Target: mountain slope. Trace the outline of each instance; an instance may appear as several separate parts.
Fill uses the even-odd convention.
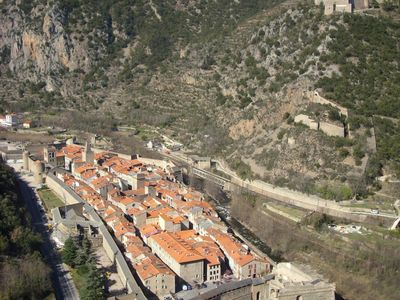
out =
[[[149,125],[175,138],[194,150],[225,159],[244,177],[260,177],[272,182],[337,200],[346,199],[354,194],[364,194],[377,175],[400,173],[397,150],[400,139],[396,123],[383,121],[381,116],[398,118],[400,113],[399,84],[399,23],[383,16],[353,15],[324,16],[321,8],[305,2],[222,1],[181,0],[155,1],[131,0],[109,1],[82,1],[76,0],[47,2],[38,0],[29,5],[30,1],[3,1],[1,8],[6,17],[0,21],[1,77],[0,99],[3,107],[41,111],[45,106],[60,116],[56,120],[66,126],[86,128],[96,122],[95,130],[105,130],[119,124],[138,126]],[[344,125],[351,138],[337,138],[293,123],[294,116],[304,113],[316,119]],[[350,109],[349,118],[344,118],[332,107],[312,103],[308,93],[318,88],[322,95]]]

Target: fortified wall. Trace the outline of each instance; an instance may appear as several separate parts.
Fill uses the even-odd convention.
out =
[[[358,222],[362,222],[376,224],[382,223],[389,226],[393,223],[393,220],[379,215],[374,215],[358,214],[359,209],[344,207],[335,202],[335,201],[323,199],[313,195],[307,195],[296,191],[290,190],[286,188],[276,187],[271,184],[262,181],[256,180],[250,182],[249,180],[244,181],[236,177],[232,177],[231,181],[225,184],[224,189],[230,191],[239,191],[244,188],[248,190],[266,197],[294,206],[302,208],[307,210],[320,212],[335,217],[342,218]]]
[[[30,154],[28,151],[23,151],[22,155],[23,161],[23,169],[25,170],[33,173],[34,179],[35,184],[42,184],[43,182],[44,177],[45,173],[45,167],[43,162],[39,160],[35,160]]]
[[[85,212],[89,217],[89,219],[100,223],[99,230],[103,238],[102,245],[108,257],[116,266],[118,274],[124,286],[131,295],[132,299],[141,300],[145,300],[146,298],[141,289],[134,278],[124,257],[107,228],[102,221],[93,208],[80,198],[80,196],[57,177],[57,171],[61,172],[65,172],[64,170],[55,168],[48,173],[46,179],[46,185],[50,188],[68,204],[83,203]]]
[[[313,91],[310,91],[306,92],[307,95],[311,102],[327,105],[330,105],[338,109],[342,115],[346,115],[344,116],[348,117],[348,109],[342,106],[331,100],[329,100],[321,96],[317,90]]]

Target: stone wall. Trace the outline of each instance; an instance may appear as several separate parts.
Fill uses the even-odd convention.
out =
[[[247,299],[251,298],[251,285],[247,286],[234,290],[227,292],[220,297],[221,300],[249,300]]]
[[[318,122],[317,122],[308,116],[303,114],[298,114],[300,115],[295,116],[294,121],[296,123],[301,123],[307,126],[311,129],[318,130]]]
[[[330,136],[335,136],[344,137],[345,135],[345,131],[344,126],[326,122],[317,122],[307,115],[303,114],[298,114],[300,115],[295,116],[294,121],[296,123],[301,123],[309,127],[310,129],[319,130]]]
[[[172,164],[165,160],[154,159],[139,157],[138,159],[141,163],[149,165],[154,165],[164,169],[172,165]]]
[[[319,125],[319,129],[329,136],[335,136],[344,137],[345,135],[344,127],[342,124],[341,126],[326,122],[320,122]]]
[[[102,221],[93,208],[84,201],[69,187],[56,176],[57,169],[53,169],[48,174],[46,178],[46,185],[50,188],[58,195],[68,203],[66,204],[84,203],[85,211],[89,218],[89,219],[99,223],[99,230],[103,238],[103,242],[102,245],[107,255],[111,261],[115,263],[117,270],[117,272],[123,284],[127,290],[132,295],[132,299],[141,300],[145,300],[146,298],[136,281],[122,253],[116,244],[110,233]],[[62,172],[66,172],[61,170],[60,170]]]
[[[46,178],[46,185],[58,195],[65,203],[69,205],[70,204],[83,203],[83,202],[79,196],[69,187],[64,184],[62,186],[59,182],[64,183],[60,180],[50,171],[47,175]]]
[[[312,102],[326,105],[330,105],[338,109],[343,116],[344,114],[347,118],[348,116],[348,109],[342,106],[331,100],[329,100],[319,95],[318,91],[311,91],[306,93],[311,101]]]
[[[393,219],[378,215],[374,215],[358,214],[354,212],[354,209],[341,206],[334,201],[328,200],[312,195],[307,195],[297,191],[290,190],[286,188],[276,187],[268,183],[259,180],[249,181],[248,180],[244,181],[236,177],[232,177],[231,182],[226,184],[223,188],[229,191],[239,191],[243,188],[266,197],[291,205],[306,209],[311,211],[315,211],[339,218],[343,218],[357,222],[364,222],[374,224],[384,223],[384,225],[393,223]]]

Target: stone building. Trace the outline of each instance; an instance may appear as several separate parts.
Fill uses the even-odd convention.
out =
[[[44,161],[52,166],[57,167],[64,167],[65,163],[65,156],[61,153],[59,151],[55,146],[51,145],[49,146],[44,148],[43,151],[43,155]]]
[[[335,136],[344,137],[345,135],[345,130],[344,125],[338,122],[318,121],[316,121],[309,116],[304,114],[300,114],[296,116],[295,115],[294,122],[297,123],[301,123],[314,130],[319,130],[330,136]]]
[[[321,276],[305,266],[299,265],[292,263],[278,263],[276,267],[273,271],[275,278],[269,282],[268,291],[268,300],[313,300],[317,299],[330,300],[335,300],[335,284],[327,283]]]
[[[93,246],[97,247],[102,245],[103,238],[100,234],[99,229],[100,224],[94,221],[89,220],[84,216],[83,211],[84,203],[78,203],[76,204],[72,204],[52,209],[54,235],[62,245],[69,236],[74,237],[80,237],[85,236],[92,242]]]
[[[315,0],[315,5],[319,5],[322,3],[324,6],[324,14],[326,15],[330,15],[336,12],[342,13],[346,12],[347,13],[352,13],[352,4],[347,0]]]
[[[87,141],[85,145],[84,151],[82,153],[82,158],[84,162],[89,163],[94,163],[94,153],[92,149],[91,148],[91,144]]]
[[[186,282],[191,283],[195,282],[200,283],[204,281],[204,262],[205,258],[201,255],[187,243],[173,233],[164,232],[152,236],[148,238],[148,245],[157,256],[175,273]]]
[[[273,273],[259,278],[248,278],[219,285],[214,288],[203,291],[200,289],[195,289],[185,294],[185,299],[198,300],[292,300],[331,300],[335,299],[335,285],[324,281],[321,276],[310,270],[305,269],[305,267],[289,263],[279,263]],[[180,292],[175,295],[180,298]]]

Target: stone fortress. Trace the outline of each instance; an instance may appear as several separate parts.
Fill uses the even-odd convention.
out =
[[[25,150],[24,150],[22,154],[23,164],[23,168],[28,171],[33,173],[34,179],[35,184],[42,184],[44,180],[45,172],[45,163],[40,160],[34,158],[34,156],[31,156],[29,152]]]
[[[301,123],[309,127],[310,129],[319,130],[330,136],[345,137],[345,128],[343,124],[339,122],[335,122],[328,120],[316,120],[309,116],[305,114],[300,114],[295,116],[294,121],[296,123]],[[317,90],[311,91],[304,92],[305,97],[309,99],[311,103],[316,103],[324,105],[328,105],[338,110],[343,117],[348,118],[348,109],[339,105],[333,101],[323,98],[325,97],[320,96]]]
[[[319,6],[317,5],[323,4],[324,6],[324,14],[327,15],[331,15],[334,13],[352,13],[354,9],[355,10],[361,10],[366,9],[370,6],[368,0],[315,0],[315,5]]]

